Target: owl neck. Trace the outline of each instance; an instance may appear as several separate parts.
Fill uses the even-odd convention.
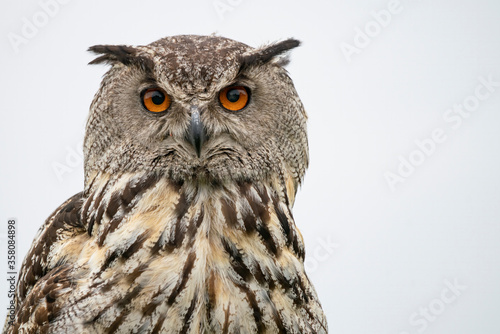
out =
[[[168,254],[180,249],[188,250],[195,247],[223,255],[237,256],[238,249],[251,248],[269,257],[278,258],[284,254],[302,263],[304,259],[304,247],[301,235],[294,223],[291,209],[295,192],[295,183],[276,177],[257,183],[244,182],[212,185],[200,184],[193,182],[175,182],[165,177],[150,173],[141,175],[133,174],[110,175],[106,174],[96,174],[86,191],[88,196],[82,210],[82,220],[86,225],[88,234],[94,237],[98,246],[113,245],[115,255],[125,254],[139,242],[144,243],[147,239],[153,253]]]

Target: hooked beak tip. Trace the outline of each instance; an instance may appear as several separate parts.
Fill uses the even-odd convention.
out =
[[[200,112],[196,107],[192,107],[191,112],[191,119],[189,131],[189,140],[192,145],[195,149],[198,158],[200,159],[202,146],[205,140],[206,135],[205,133],[205,129],[201,121]]]

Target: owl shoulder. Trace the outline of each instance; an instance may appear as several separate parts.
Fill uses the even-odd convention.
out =
[[[40,228],[23,262],[19,275],[16,298],[18,307],[28,295],[37,282],[46,275],[50,273],[52,270],[76,259],[79,253],[75,247],[65,247],[73,243],[74,239],[80,235],[85,235],[86,229],[81,218],[81,212],[84,201],[83,193],[81,192],[73,196],[63,203],[54,211]]]

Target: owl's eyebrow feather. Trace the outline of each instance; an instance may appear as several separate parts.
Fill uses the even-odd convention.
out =
[[[286,52],[298,46],[302,43],[300,41],[293,38],[291,38],[283,41],[271,44],[255,50],[249,53],[246,53],[239,56],[240,68],[240,72],[252,66],[265,64],[273,59],[277,56],[281,55]],[[287,58],[279,65],[286,65],[288,62]]]
[[[88,63],[91,65],[105,63],[112,64],[119,62],[125,65],[137,65],[143,70],[148,73],[152,73],[154,68],[154,64],[153,60],[149,58],[142,55],[138,55],[138,50],[133,47],[125,45],[94,45],[89,48],[88,51],[98,54],[102,54],[102,55]]]

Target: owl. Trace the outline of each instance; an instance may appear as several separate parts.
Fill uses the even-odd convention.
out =
[[[182,35],[164,38],[145,46],[99,45],[89,48],[99,56],[90,64],[111,64],[90,107],[84,143],[84,189],[57,208],[40,229],[23,263],[17,286],[15,318],[7,320],[5,333],[327,333],[327,322],[316,293],[304,269],[304,242],[291,214],[295,196],[308,165],[307,116],[286,69],[287,51],[298,46],[300,41],[290,39],[256,48],[219,36]]]

